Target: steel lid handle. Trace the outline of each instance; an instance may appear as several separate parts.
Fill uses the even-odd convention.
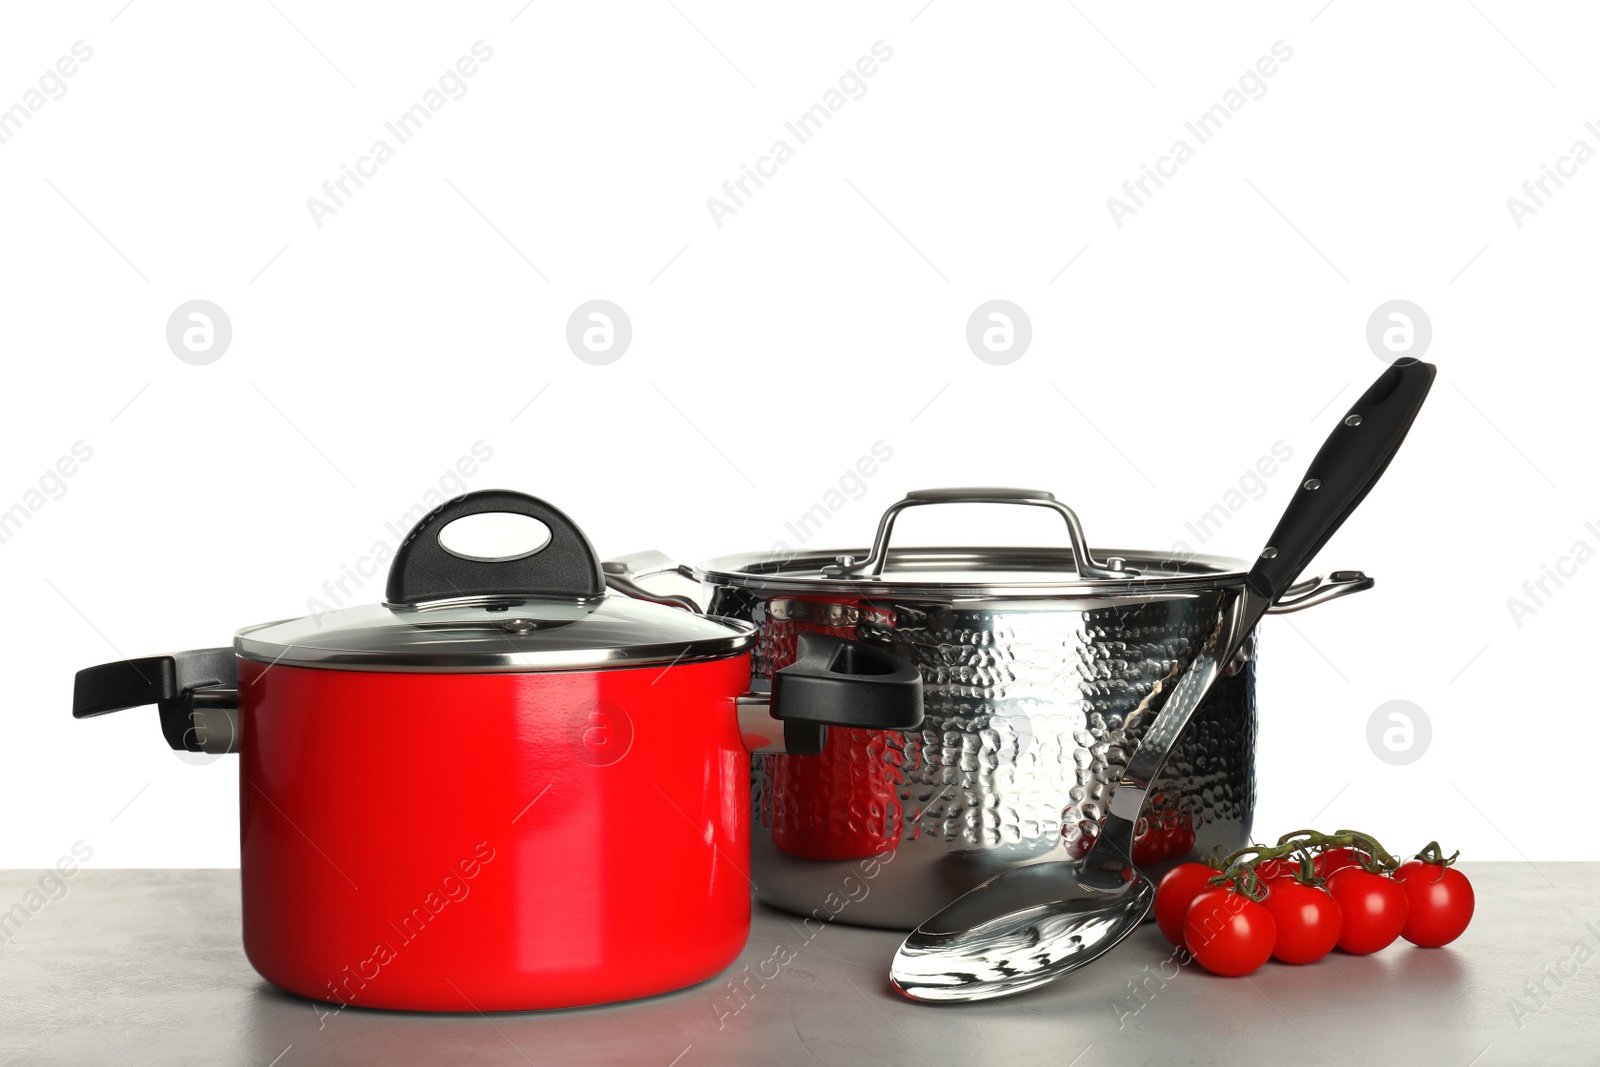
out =
[[[1077,514],[1048,491],[1005,487],[946,487],[910,491],[904,498],[889,507],[881,518],[870,555],[859,561],[842,556],[837,563],[822,567],[823,573],[833,577],[880,576],[886,561],[890,539],[897,516],[907,508],[932,504],[968,503],[985,504],[1013,504],[1049,508],[1061,515],[1067,527],[1078,575],[1082,578],[1120,579],[1136,575],[1137,571],[1127,568],[1116,558],[1103,564],[1093,558]]]

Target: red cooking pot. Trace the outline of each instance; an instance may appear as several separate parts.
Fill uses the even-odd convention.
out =
[[[798,662],[775,675],[769,693],[750,693],[753,626],[606,593],[601,566],[585,535],[560,510],[524,494],[493,489],[456,498],[423,518],[395,553],[385,602],[241,629],[232,646],[100,665],[77,674],[73,714],[80,718],[154,702],[168,743],[179,751],[239,753],[242,911],[245,954],[262,977],[291,992],[341,1005],[445,1011],[519,1010],[596,1004],[664,992],[708,979],[727,967],[746,943],[750,917],[748,752],[819,753],[829,726],[907,729],[922,719],[919,673],[882,648],[823,635],[805,636]],[[490,560],[460,555],[440,543],[440,532],[457,519],[491,511],[532,517],[548,528],[548,542],[530,554]]]

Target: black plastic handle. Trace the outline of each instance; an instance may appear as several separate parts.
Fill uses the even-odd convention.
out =
[[[582,531],[567,515],[541,499],[512,490],[481,490],[454,498],[423,517],[412,529],[395,554],[387,580],[386,598],[390,604],[407,604],[469,596],[549,596],[586,598],[603,594],[606,587],[599,557]],[[534,518],[549,529],[549,539],[540,549],[519,557],[496,560],[468,559],[447,549],[439,542],[440,531],[459,518],[485,513],[510,513]]]
[[[798,637],[796,661],[774,673],[771,698],[771,716],[784,722],[786,750],[792,754],[814,754],[821,751],[827,725],[868,729],[907,730],[920,726],[923,720],[922,678],[916,667],[883,648],[826,634],[801,633]]]
[[[1377,482],[1402,444],[1435,379],[1436,367],[1419,361],[1389,367],[1347,412],[1312,461],[1289,506],[1245,581],[1255,593],[1276,601]]]
[[[192,699],[196,690],[237,690],[237,661],[232,647],[193,650],[104,664],[78,671],[75,677],[72,717],[80,719],[151,704],[158,706],[163,735],[170,747],[180,751],[204,751],[204,738],[196,736]]]

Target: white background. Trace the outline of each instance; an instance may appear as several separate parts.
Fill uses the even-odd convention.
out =
[[[113,1],[6,8],[0,33],[0,107],[10,107],[80,39],[94,55],[0,150],[5,395],[0,510],[17,502],[80,439],[94,454],[0,549],[7,707],[0,756],[0,866],[45,866],[82,838],[102,866],[236,865],[237,764],[186,765],[164,747],[151,709],[75,723],[68,715],[73,671],[104,660],[228,642],[235,626],[298,614],[479,440],[494,450],[470,487],[512,486],[547,497],[580,521],[605,555],[656,547],[687,559],[769,547],[880,439],[894,455],[811,544],[861,545],[884,506],[920,485],[1011,484],[1051,488],[1078,508],[1096,544],[1168,548],[1280,439],[1295,456],[1204,548],[1243,557],[1256,552],[1320,440],[1382,366],[1364,340],[1367,317],[1385,300],[1411,299],[1430,315],[1439,381],[1400,458],[1312,570],[1359,566],[1378,578],[1376,591],[1263,627],[1258,833],[1355,825],[1404,850],[1436,837],[1474,859],[1596,858],[1593,834],[1569,829],[1593,802],[1595,600],[1600,562],[1586,564],[1518,627],[1506,604],[1600,520],[1592,458],[1594,247],[1600,161],[1584,167],[1518,228],[1505,203],[1600,119],[1592,14],[1503,3],[1150,5],[821,4],[787,8],[707,3],[401,5],[347,12],[291,0],[221,5]],[[1106,204],[1281,39],[1294,56],[1144,207],[1115,226]],[[481,39],[494,57],[320,229],[305,205]],[[880,40],[894,56],[719,229],[705,205]],[[907,539],[1055,542],[1060,528],[1044,514],[978,509],[906,520]],[[618,302],[633,322],[632,347],[607,367],[580,362],[564,343],[567,316],[593,297]],[[1014,300],[1032,318],[1032,347],[1005,367],[979,361],[964,342],[968,315],[991,298]],[[196,297],[217,302],[232,319],[232,347],[206,367],[179,362],[164,340],[168,315]],[[1395,698],[1424,708],[1434,734],[1422,759],[1391,767],[1367,747],[1368,716]]]

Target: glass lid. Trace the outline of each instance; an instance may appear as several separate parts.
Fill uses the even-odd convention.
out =
[[[547,598],[487,598],[419,606],[372,604],[244,628],[236,634],[235,649],[245,658],[268,663],[342,669],[386,671],[535,672],[671,664],[725,658],[741,651],[753,641],[753,625],[693,614],[682,609],[609,594],[582,600]]]
[[[542,500],[509,490],[484,490],[460,496],[429,513],[409,532],[391,564],[384,603],[359,606],[248,627],[235,634],[235,650],[245,658],[266,663],[353,670],[433,672],[538,672],[673,664],[731,657],[752,644],[755,627],[748,623],[709,617],[677,607],[608,594],[599,560],[583,532],[563,513]],[[475,555],[447,546],[445,536],[452,524],[477,515],[510,515],[542,528],[543,540],[504,555]]]

